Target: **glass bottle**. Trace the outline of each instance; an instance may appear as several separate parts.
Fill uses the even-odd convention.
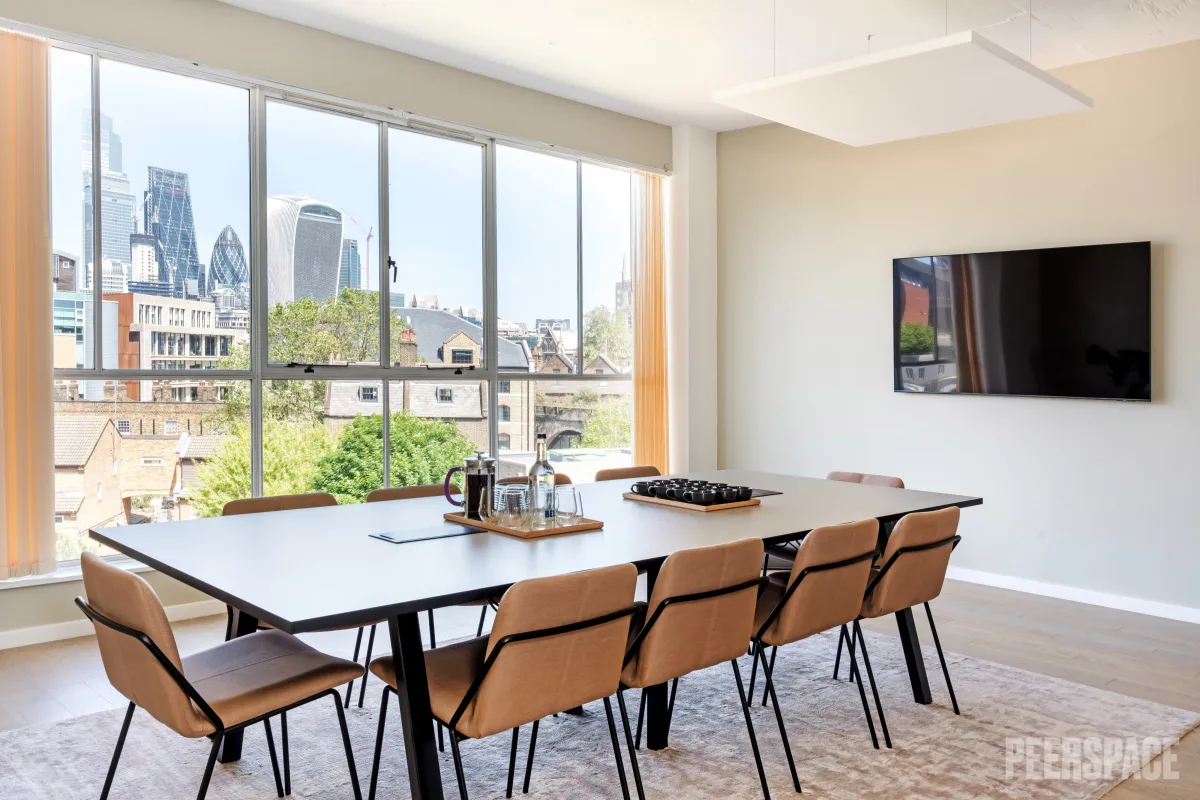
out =
[[[554,525],[556,513],[555,504],[555,472],[549,463],[546,434],[536,434],[536,460],[529,470],[529,478],[531,493],[531,529],[545,529]]]

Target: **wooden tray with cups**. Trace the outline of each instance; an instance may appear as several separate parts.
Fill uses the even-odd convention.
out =
[[[700,512],[709,512],[756,506],[760,504],[760,499],[753,496],[754,488],[700,480],[672,479],[667,478],[635,482],[623,496],[627,500]]]

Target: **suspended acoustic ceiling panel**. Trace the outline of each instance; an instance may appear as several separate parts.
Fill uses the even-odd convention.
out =
[[[1082,110],[1092,107],[1092,99],[972,30],[954,35],[757,82],[715,93],[714,101],[775,122],[853,146],[864,146]]]

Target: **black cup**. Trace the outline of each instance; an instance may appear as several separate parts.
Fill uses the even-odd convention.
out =
[[[753,487],[741,486],[736,487],[737,493],[737,501],[747,501],[751,499],[753,495]]]
[[[665,496],[667,499],[679,501],[683,499],[684,489],[679,486],[673,485],[665,489]]]
[[[631,491],[636,494],[642,496],[649,496],[649,491],[652,485],[648,482],[642,481],[634,483],[631,487]]]
[[[708,506],[713,504],[716,499],[715,493],[708,490],[693,490],[685,493],[684,498],[686,502],[702,506]]]
[[[733,487],[725,487],[716,492],[721,503],[732,503],[737,501],[738,495],[738,490]]]

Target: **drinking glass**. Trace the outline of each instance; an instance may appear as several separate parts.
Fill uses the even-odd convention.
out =
[[[578,524],[583,516],[583,506],[582,497],[574,487],[564,486],[557,489],[555,502],[556,518],[559,525],[564,527]]]
[[[496,507],[498,524],[512,528],[520,528],[524,522],[525,513],[528,507],[528,496],[526,487],[518,485],[506,485],[496,489]]]

